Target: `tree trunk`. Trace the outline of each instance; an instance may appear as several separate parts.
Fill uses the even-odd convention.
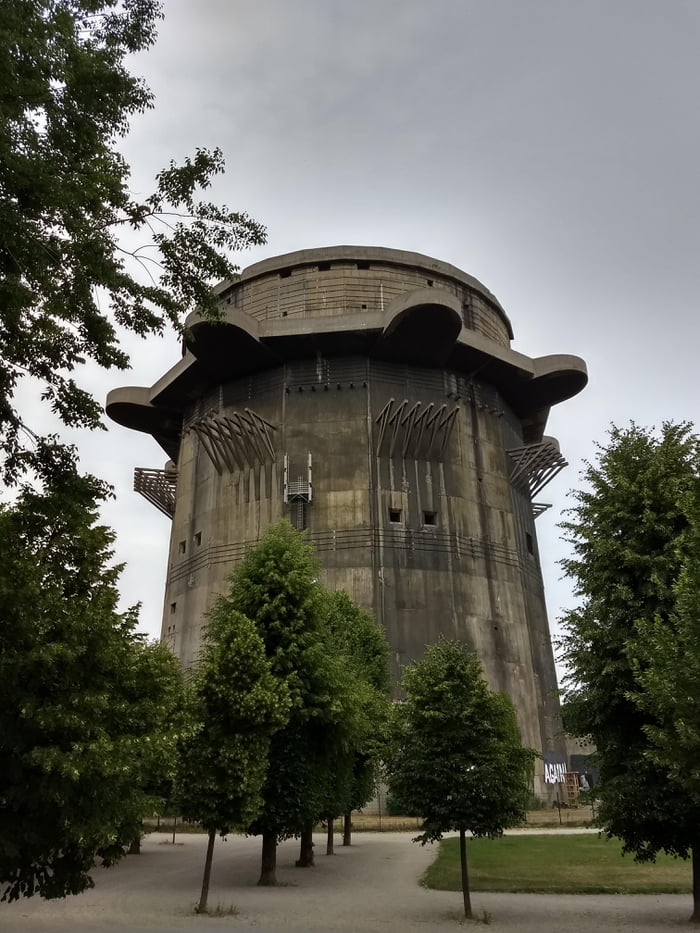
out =
[[[261,874],[257,885],[263,886],[274,886],[277,884],[276,873],[276,862],[277,832],[267,832],[262,833],[262,847]]]
[[[328,817],[327,824],[327,840],[326,855],[334,855],[334,817]]]
[[[344,815],[343,826],[343,846],[350,846],[351,844],[352,829],[351,816],[351,811],[347,811]]]
[[[208,833],[208,841],[201,892],[197,913],[204,914],[207,912],[207,907],[211,870],[216,834],[216,830],[212,828]]]
[[[140,835],[133,838],[131,842],[128,851],[128,855],[139,855],[141,851],[141,839]]]
[[[694,845],[691,850],[692,868],[693,907],[693,912],[690,921],[696,923],[700,923],[700,845]]]
[[[313,847],[314,845],[312,836],[313,832],[313,823],[308,823],[302,831],[300,842],[300,854],[299,859],[295,862],[296,867],[310,867],[314,865],[314,860]]]
[[[473,919],[470,897],[468,873],[465,830],[460,827],[460,848],[461,876],[465,917],[469,919]]]

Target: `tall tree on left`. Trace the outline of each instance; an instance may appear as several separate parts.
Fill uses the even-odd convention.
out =
[[[264,228],[245,215],[199,199],[199,194],[223,168],[222,152],[201,150],[178,166],[172,163],[157,176],[155,192],[141,200],[134,199],[129,184],[130,170],[116,144],[127,133],[129,119],[153,106],[152,95],[141,79],[129,73],[126,58],[153,45],[162,8],[156,0],[0,0],[0,458],[5,481],[12,483],[27,469],[33,469],[45,446],[32,442],[37,432],[21,409],[18,390],[27,377],[40,386],[43,400],[66,426],[95,428],[101,424],[101,406],[78,384],[76,372],[86,360],[107,367],[127,368],[129,359],[119,344],[118,327],[143,335],[160,333],[169,322],[180,329],[185,315],[194,308],[216,315],[216,300],[210,285],[237,272],[228,257],[230,252],[266,241]],[[129,243],[119,236],[128,231]]]
[[[150,807],[149,791],[171,764],[180,723],[181,675],[177,662],[161,645],[147,645],[135,631],[136,611],[117,612],[119,567],[110,566],[112,532],[94,523],[103,489],[95,478],[79,476],[59,464],[54,475],[39,477],[49,491],[39,493],[27,487],[13,506],[0,507],[0,874],[0,894],[3,900],[38,894],[47,898],[67,896],[92,886],[90,872],[96,860],[108,866],[123,854],[125,845],[139,834],[141,818]]]

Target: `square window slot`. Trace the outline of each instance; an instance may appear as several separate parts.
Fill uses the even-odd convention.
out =
[[[433,526],[437,524],[437,513],[434,511],[423,511],[423,524]]]
[[[389,508],[389,521],[392,523],[400,523],[402,519],[401,518],[401,509]]]

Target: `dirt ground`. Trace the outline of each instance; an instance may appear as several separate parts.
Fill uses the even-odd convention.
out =
[[[217,841],[209,901],[210,909],[219,911],[219,916],[198,917],[193,909],[199,895],[206,839],[203,835],[180,835],[173,846],[170,836],[156,832],[145,839],[141,856],[129,856],[111,870],[95,870],[96,887],[85,894],[61,901],[46,902],[35,898],[0,906],[1,933],[93,933],[107,931],[138,933],[155,930],[190,931],[194,933],[224,929],[246,933],[413,933],[454,929],[462,923],[461,894],[426,890],[417,882],[435,854],[435,849],[411,843],[411,833],[362,833],[355,834],[352,846],[343,848],[337,835],[335,856],[325,856],[325,836],[316,837],[316,866],[302,870],[293,866],[299,845],[293,840],[280,845],[278,859],[279,888],[257,888],[261,840],[236,837]],[[665,895],[629,896],[475,894],[471,901],[482,922],[464,925],[478,929],[486,922],[497,933],[603,933],[612,929],[646,933],[687,927],[691,906],[689,896]]]

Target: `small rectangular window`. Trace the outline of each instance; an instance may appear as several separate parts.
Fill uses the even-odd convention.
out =
[[[183,540],[179,542],[178,549],[180,554],[185,554],[186,552],[186,542],[187,541]]]
[[[196,532],[193,538],[195,546],[201,546],[202,539],[202,535],[201,532]]]
[[[526,533],[525,535],[527,551],[529,555],[534,555],[534,544],[533,537],[530,533]]]
[[[397,509],[389,508],[389,521],[392,523],[401,523],[401,510]]]
[[[436,512],[432,511],[423,511],[423,525],[437,525],[437,516]]]
[[[326,271],[330,271],[331,267],[331,265],[330,261],[326,261],[328,262],[322,262],[318,264],[317,269],[319,272]]]
[[[291,276],[291,269],[284,269],[279,272],[279,277],[282,278],[286,278]]]
[[[432,279],[427,279],[427,286],[429,287],[433,287],[434,283],[434,280]]]
[[[170,604],[170,611],[171,615],[175,614],[177,606],[176,602],[174,602]]]
[[[356,265],[357,269],[360,270],[368,270],[370,267],[370,262],[365,260],[366,261],[358,261]]]

